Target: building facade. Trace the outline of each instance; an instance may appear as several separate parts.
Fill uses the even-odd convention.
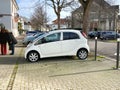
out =
[[[21,23],[22,26],[21,27],[22,30],[28,31],[32,31],[33,30],[30,23],[29,19],[25,17],[20,16],[18,22]]]
[[[89,25],[89,30],[99,29],[100,30],[116,30],[117,28],[116,29],[117,24],[117,20],[119,11],[119,6],[117,5],[113,6],[108,3],[104,0],[94,0],[91,6],[90,12],[89,14],[89,18],[88,22],[89,20],[89,24],[88,27]],[[78,8],[74,11],[72,13],[72,27],[77,28],[82,28],[82,24],[83,20],[82,22],[83,16],[82,17],[83,13],[83,9],[84,8],[80,7]]]
[[[65,18],[61,18],[60,21],[60,28],[68,28],[68,20]],[[54,29],[58,29],[58,19],[57,19],[53,21],[52,22],[51,28]]]
[[[14,32],[12,33],[16,36],[15,37],[19,35],[18,30],[18,21],[19,15],[17,14],[18,8],[19,10],[16,0],[0,0],[1,4],[0,2],[0,23],[3,23],[5,26],[7,30],[8,28],[9,32]]]

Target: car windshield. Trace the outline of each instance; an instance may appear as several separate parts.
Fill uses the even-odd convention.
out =
[[[42,35],[43,34],[45,33],[37,33],[39,34],[35,35],[35,39],[36,38]]]
[[[47,33],[42,33],[42,34],[35,38],[32,42],[33,42],[45,36],[46,34]]]

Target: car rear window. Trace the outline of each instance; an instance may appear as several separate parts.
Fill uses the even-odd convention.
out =
[[[63,32],[63,40],[75,39],[79,39],[79,35],[75,33],[71,32]]]

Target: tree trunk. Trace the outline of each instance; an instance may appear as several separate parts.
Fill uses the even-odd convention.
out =
[[[89,23],[88,21],[89,17],[89,8],[85,8],[87,9],[84,9],[83,16],[83,30],[87,35],[87,31]]]
[[[84,8],[83,15],[83,27],[82,27],[84,32],[87,34],[87,32],[89,21],[88,23],[89,18],[89,14],[91,5],[93,1],[94,0],[79,0],[79,1],[83,7]]]
[[[58,29],[60,29],[60,22],[61,22],[60,18],[60,14],[57,15],[58,21]]]

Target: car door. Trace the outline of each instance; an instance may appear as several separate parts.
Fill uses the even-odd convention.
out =
[[[61,44],[60,40],[61,36],[61,33],[55,33],[51,34],[46,36],[47,37],[42,38],[42,44],[40,45],[39,46],[42,57],[46,57],[55,56],[59,56],[61,52]]]
[[[62,54],[67,55],[72,55],[74,51],[75,53],[76,49],[77,48],[78,48],[80,44],[80,38],[78,34],[73,32],[63,32],[63,36],[62,47]]]

